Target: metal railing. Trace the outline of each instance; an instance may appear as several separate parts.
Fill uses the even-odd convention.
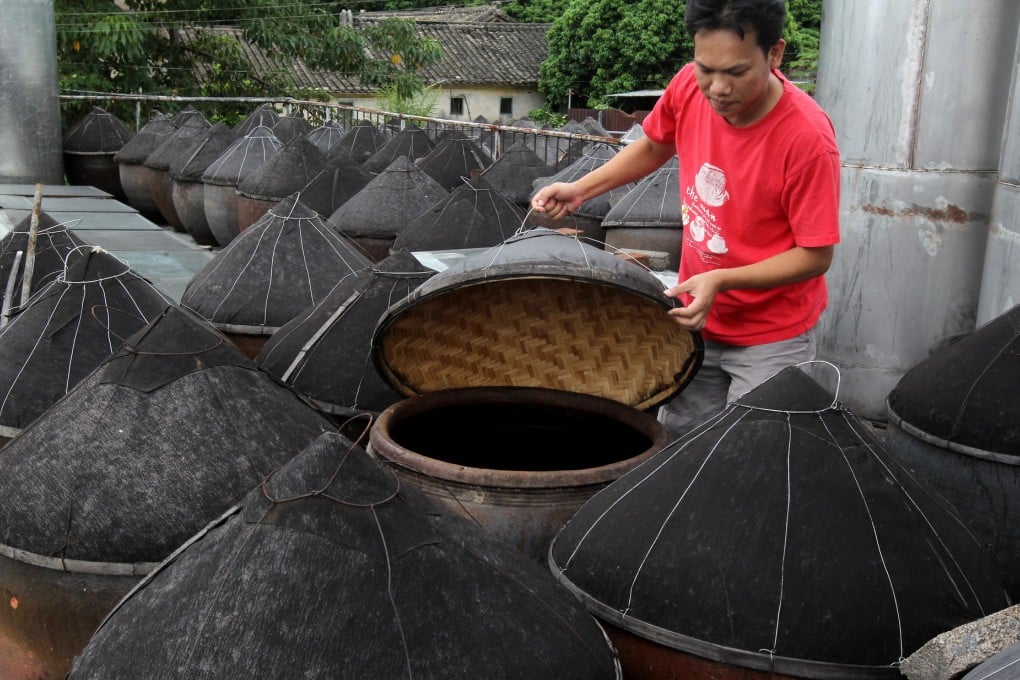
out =
[[[572,132],[468,121],[461,121],[289,97],[211,97],[94,93],[95,94],[59,95],[62,101],[136,101],[135,130],[142,128],[142,103],[149,102],[174,104],[223,103],[249,103],[258,106],[268,103],[280,108],[285,115],[302,115],[315,123],[334,121],[348,127],[359,121],[367,121],[379,127],[385,126],[395,131],[403,130],[409,122],[422,129],[434,139],[445,133],[457,131],[478,142],[496,161],[506,148],[519,143],[529,148],[557,172],[581,157],[584,147],[592,143],[601,143],[617,146],[622,144],[617,138]]]

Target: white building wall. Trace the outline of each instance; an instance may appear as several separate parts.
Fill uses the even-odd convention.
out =
[[[445,85],[438,95],[431,116],[458,121],[472,121],[482,115],[488,122],[505,124],[515,120],[527,117],[530,112],[545,105],[545,96],[533,89],[506,87],[449,86]],[[340,95],[332,95],[331,102],[346,104],[369,109],[384,110],[386,106],[372,95]],[[503,98],[510,99],[511,114],[501,114],[500,109]],[[462,113],[452,113],[451,108],[454,99],[463,99]]]
[[[533,89],[505,87],[484,87],[448,86],[443,89],[443,94],[437,102],[436,116],[453,120],[471,121],[480,116],[493,123],[505,123],[526,117],[531,111],[542,107],[546,101],[544,95]],[[458,114],[451,111],[452,99],[462,98],[464,103],[463,112]],[[501,101],[505,98],[511,99],[511,113],[501,114]]]

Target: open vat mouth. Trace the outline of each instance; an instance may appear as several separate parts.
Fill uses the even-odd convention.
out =
[[[667,434],[653,416],[608,399],[538,388],[465,388],[427,394],[400,402],[386,411],[372,430],[372,445],[383,457],[407,467],[458,476],[472,470],[540,475],[561,473],[611,478],[665,446]]]
[[[548,406],[523,404],[474,404],[466,403],[438,408],[393,424],[391,435],[396,444],[422,455],[456,465],[509,470],[571,470],[608,465],[637,456],[648,449],[653,443],[649,436],[625,424],[595,413]]]

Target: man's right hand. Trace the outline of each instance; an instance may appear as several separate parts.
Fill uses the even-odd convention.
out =
[[[553,219],[559,219],[578,209],[583,202],[584,198],[581,192],[574,183],[555,182],[541,189],[531,198],[531,208],[537,212],[544,213]]]

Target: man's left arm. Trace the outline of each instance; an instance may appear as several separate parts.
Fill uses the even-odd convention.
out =
[[[734,268],[722,268],[695,275],[666,290],[665,295],[675,297],[682,293],[687,293],[693,298],[688,306],[674,308],[669,312],[680,325],[688,329],[698,331],[703,329],[710,309],[718,292],[736,289],[767,289],[794,283],[823,275],[828,269],[832,261],[834,246],[806,247],[797,246],[756,263]]]

